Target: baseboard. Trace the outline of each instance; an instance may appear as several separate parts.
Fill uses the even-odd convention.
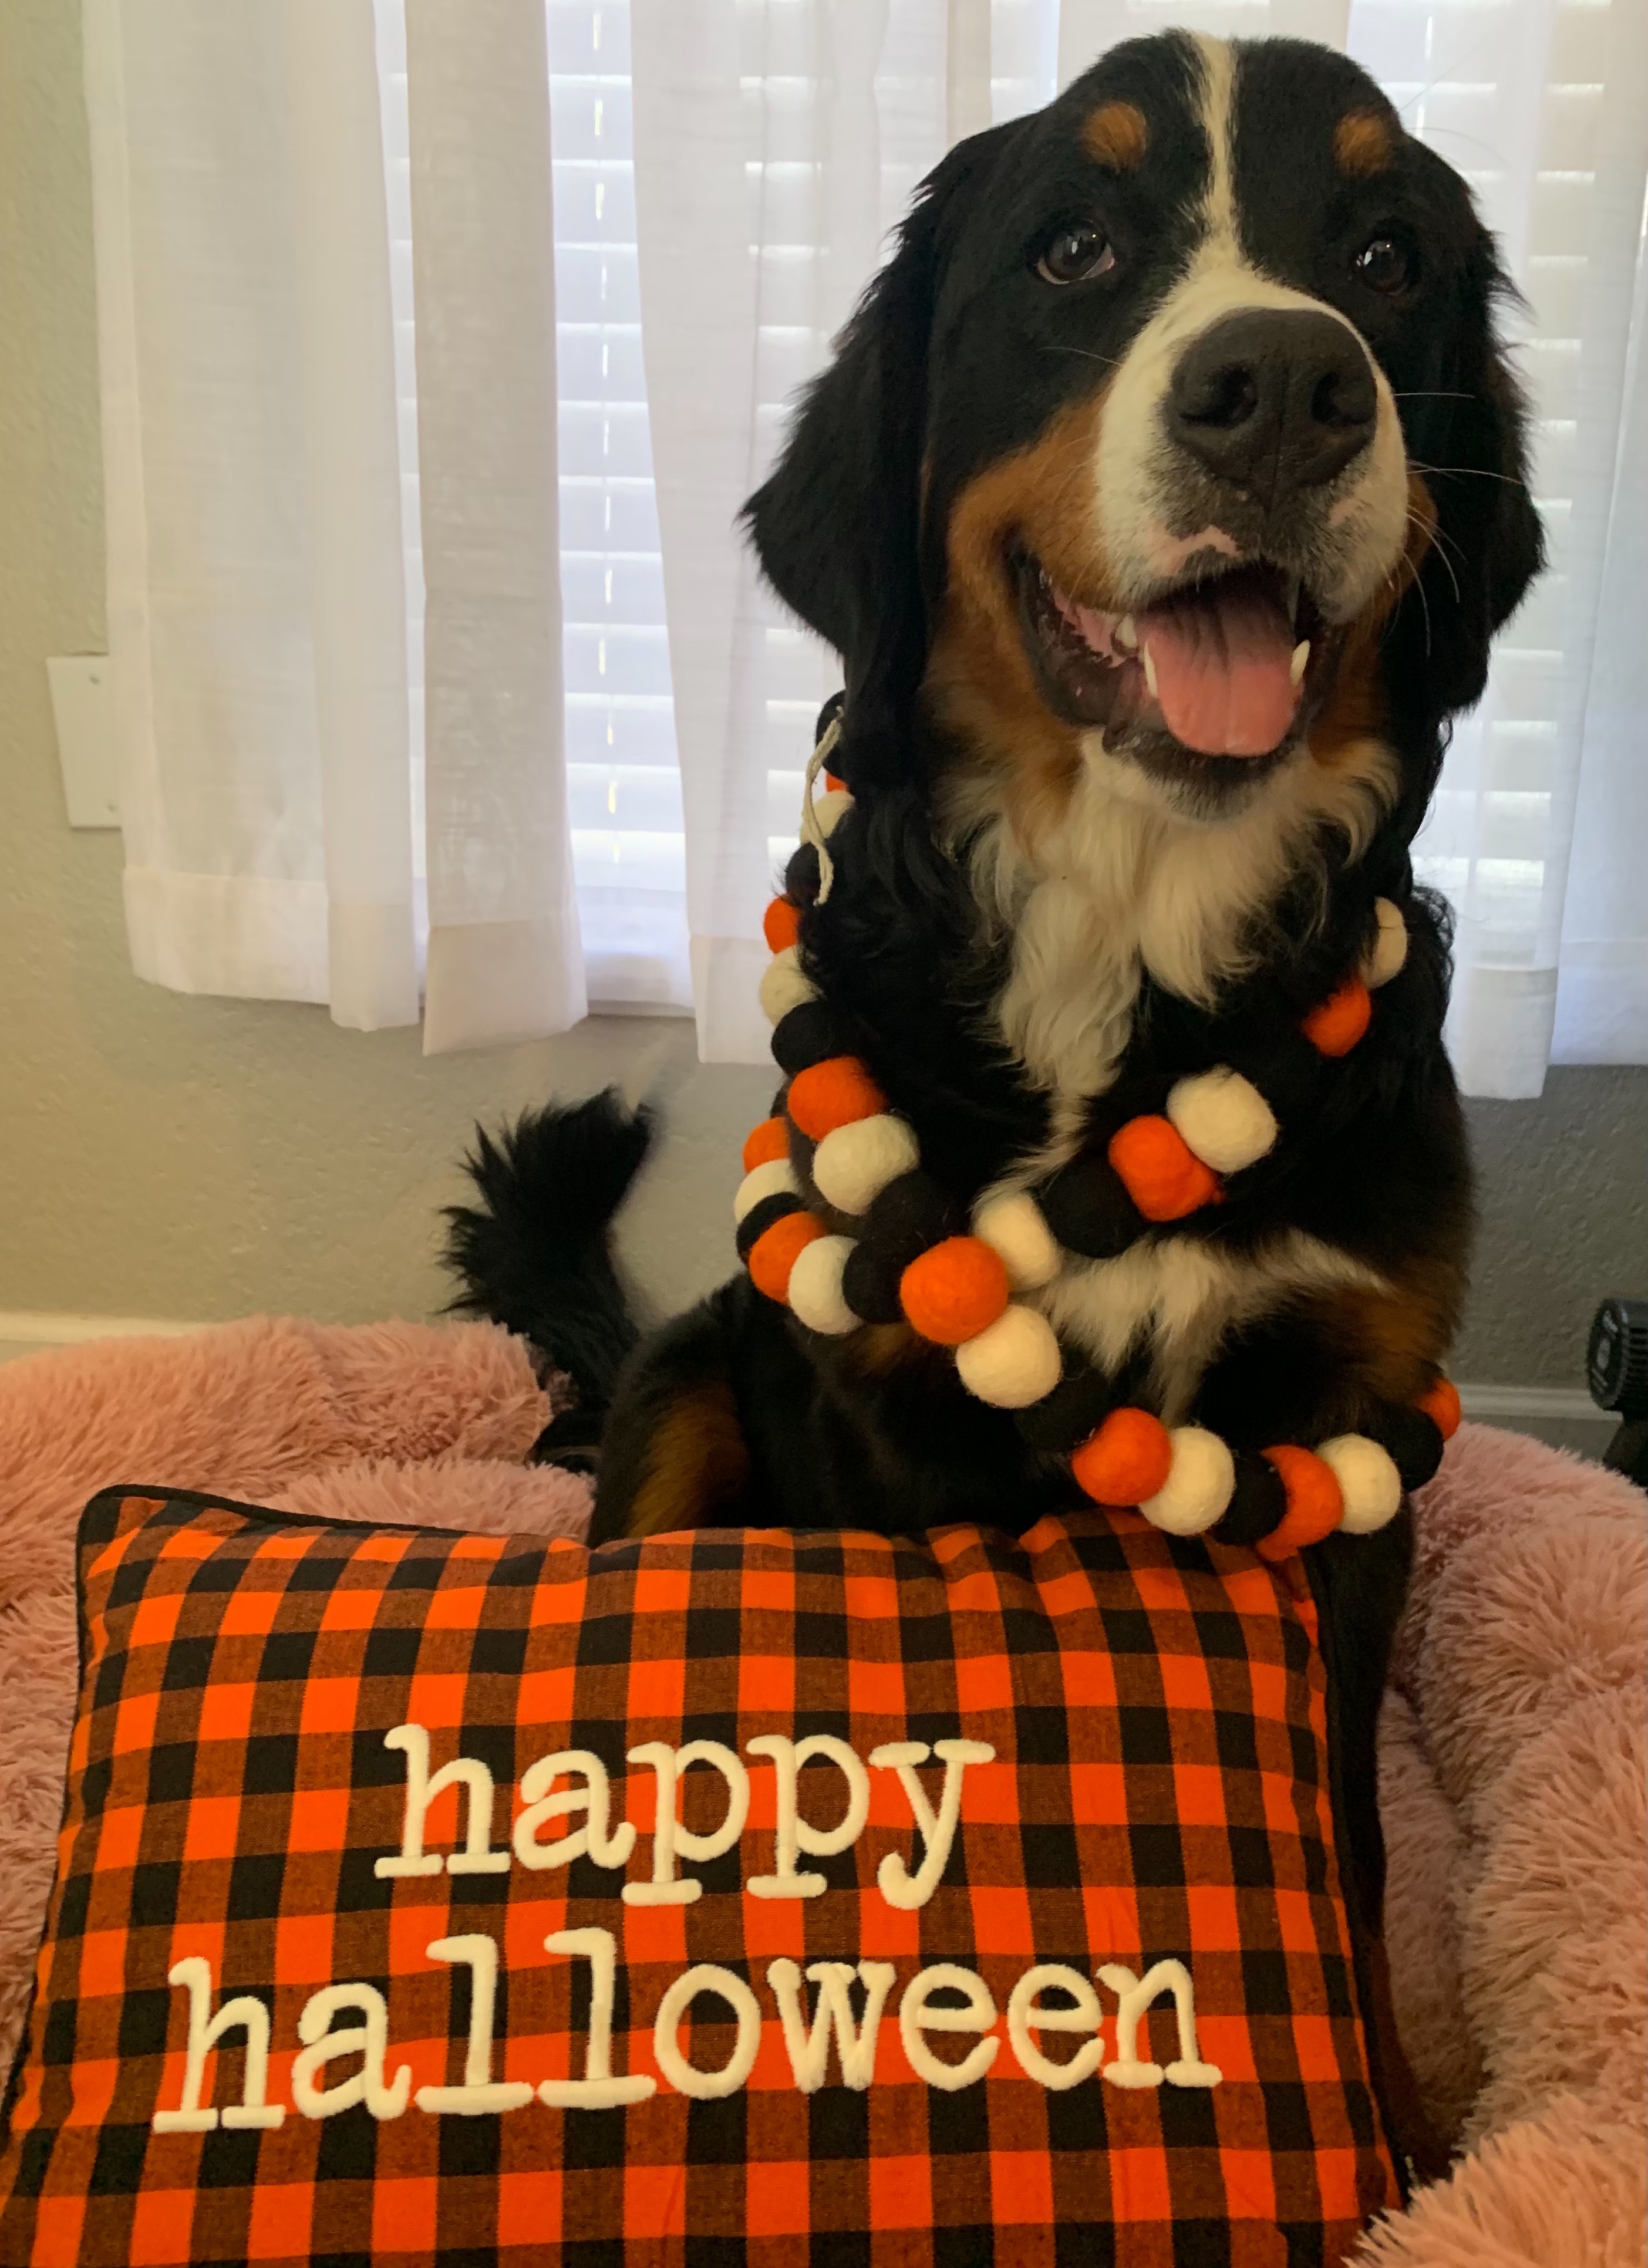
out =
[[[204,1327],[197,1322],[173,1319],[33,1311],[0,1311],[0,1359],[30,1351],[79,1344],[112,1337],[187,1335]]]
[[[1526,1431],[1542,1423],[1563,1425],[1590,1424],[1611,1429],[1620,1423],[1615,1414],[1599,1409],[1588,1395],[1582,1390],[1463,1383],[1459,1388],[1465,1415],[1473,1420]]]

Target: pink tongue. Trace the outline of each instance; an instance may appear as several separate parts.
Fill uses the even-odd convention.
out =
[[[1292,723],[1300,698],[1290,675],[1294,641],[1290,626],[1275,600],[1246,585],[1216,584],[1193,596],[1140,613],[1135,622],[1141,648],[1148,645],[1156,681],[1156,696],[1168,729],[1183,745],[1200,753],[1239,756],[1267,755],[1282,742]]]

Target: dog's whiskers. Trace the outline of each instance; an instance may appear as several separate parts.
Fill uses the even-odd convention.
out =
[[[1445,541],[1439,528],[1430,526],[1411,508],[1408,513],[1408,523],[1427,535],[1440,539],[1437,544],[1437,556],[1449,576],[1457,602],[1462,603],[1462,593],[1457,574],[1445,548]],[[1423,588],[1416,574],[1414,579],[1416,587]]]
[[[1462,477],[1486,478],[1526,490],[1528,483],[1519,476],[1509,475],[1487,468],[1437,466],[1410,458],[1408,461],[1414,469],[1432,474],[1442,478]]]

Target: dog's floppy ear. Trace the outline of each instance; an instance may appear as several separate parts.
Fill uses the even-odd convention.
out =
[[[1437,508],[1437,526],[1417,591],[1402,608],[1408,665],[1419,672],[1425,688],[1424,706],[1438,718],[1467,707],[1479,699],[1486,682],[1492,637],[1518,606],[1545,560],[1544,534],[1527,485],[1526,401],[1497,336],[1495,315],[1512,291],[1488,232],[1479,228],[1466,269],[1455,348],[1433,414],[1419,421],[1410,448]]]
[[[841,740],[831,764],[856,787],[894,781],[909,772],[911,718],[927,648],[927,594],[923,591],[920,523],[928,350],[944,248],[958,209],[973,192],[1005,129],[996,129],[957,145],[922,184],[891,258],[874,277],[838,342],[833,360],[802,396],[778,467],[745,506],[743,517],[766,578],[786,605],[843,657],[846,691]]]

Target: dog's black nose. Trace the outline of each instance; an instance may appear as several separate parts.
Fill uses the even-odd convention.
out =
[[[1341,471],[1372,438],[1378,406],[1369,356],[1348,326],[1324,313],[1268,309],[1238,312],[1213,326],[1185,352],[1171,378],[1167,416],[1175,437],[1208,469],[1268,508],[1294,492],[1326,482]]]

